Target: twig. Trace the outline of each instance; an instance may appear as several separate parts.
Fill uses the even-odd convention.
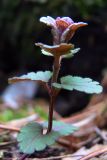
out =
[[[10,133],[9,131],[4,131],[0,133],[0,137],[3,136],[4,136]]]
[[[79,157],[77,158],[84,156],[82,155],[75,155],[69,154],[67,155],[57,156],[46,158],[35,158],[31,160],[41,160],[39,159],[44,160],[53,160],[67,157],[73,157],[71,158],[75,157]],[[29,158],[29,160],[30,160],[30,159]]]
[[[11,141],[13,142],[2,142],[0,145],[0,150],[5,147],[7,147],[16,143],[16,141]]]
[[[23,154],[22,157],[21,156],[19,160],[24,160],[30,156],[27,154]],[[17,160],[18,160],[18,159],[17,158]]]
[[[19,132],[20,130],[20,128],[12,127],[5,125],[0,124],[0,129],[10,130],[15,132]]]
[[[90,160],[90,159],[100,155],[106,152],[107,152],[107,148],[100,150],[98,150],[87,155],[80,159],[81,160]]]
[[[96,133],[102,138],[102,140],[107,142],[107,137],[105,137],[100,129],[96,126],[95,129]]]

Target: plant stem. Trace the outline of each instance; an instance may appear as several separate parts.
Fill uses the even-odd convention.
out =
[[[51,84],[52,86],[52,82],[53,83],[57,82],[58,75],[59,73],[61,60],[60,55],[59,57],[55,57],[53,67],[53,75]]]
[[[50,131],[51,133],[52,127],[53,113],[54,103],[54,99],[51,95],[50,100],[49,113],[48,122],[48,124],[47,135]]]
[[[52,88],[52,83],[58,82],[57,81],[57,80],[60,68],[60,57],[55,57],[53,67],[53,75],[51,83],[51,88],[50,101],[49,110],[48,125],[47,133],[46,133],[47,135],[50,131],[51,133],[52,128],[53,116],[53,111],[54,107],[57,94],[57,92],[55,88],[53,86]]]

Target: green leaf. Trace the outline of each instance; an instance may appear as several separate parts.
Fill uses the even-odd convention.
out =
[[[32,153],[35,151],[39,151],[43,150],[48,146],[54,144],[57,139],[61,136],[66,136],[73,133],[73,132],[77,130],[77,128],[76,127],[71,125],[72,124],[67,124],[63,122],[53,121],[53,127],[51,132],[47,134],[43,134],[43,127],[46,128],[48,127],[48,122],[44,122],[40,124],[35,122],[28,123],[28,124],[21,128],[21,130],[17,138],[17,139],[19,143],[19,147],[22,152],[25,153],[31,154]]]
[[[60,89],[61,88],[66,89],[72,91],[73,89],[84,92],[89,93],[101,93],[102,91],[102,86],[98,83],[100,82],[92,81],[92,79],[88,78],[83,78],[75,76],[76,77],[70,76],[64,76],[66,77],[62,77],[61,80],[61,84],[57,83],[54,83],[53,86]]]
[[[22,128],[17,138],[17,139],[19,143],[20,150],[24,153],[26,153],[30,154],[34,152],[35,151],[40,151],[45,149],[48,145],[53,145],[51,144],[55,143],[56,139],[58,139],[60,135],[59,134],[57,131],[51,131],[51,132],[47,134],[43,134],[43,129],[42,125],[39,124],[35,122],[32,122],[28,124]]]
[[[63,84],[55,83],[53,83],[52,86],[58,89],[62,89],[61,88],[63,89]]]
[[[79,53],[80,48],[78,48],[70,50],[71,51],[67,54],[62,56],[64,57],[62,58],[70,58],[74,56],[78,51]]]
[[[58,132],[60,136],[66,136],[70,134],[75,133],[73,132],[78,130],[78,128],[68,123],[66,123],[59,121],[53,121],[53,125],[52,129],[53,131],[57,131]],[[49,126],[48,125],[48,122],[44,122],[43,125],[45,127]]]
[[[29,80],[34,81],[44,82],[48,82],[52,75],[52,72],[48,71],[42,72],[44,71],[39,71],[35,73],[33,72],[31,72],[25,75],[23,75],[19,77],[14,77],[9,79],[9,82],[12,83],[16,82],[21,81]]]

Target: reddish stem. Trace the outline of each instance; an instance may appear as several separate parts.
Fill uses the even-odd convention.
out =
[[[53,67],[53,72],[52,83],[58,82],[57,81],[57,80],[60,68],[61,58],[62,57],[58,56],[56,58],[55,56]]]
[[[49,113],[48,124],[47,135],[50,131],[51,133],[52,128],[53,116],[53,111],[55,103],[56,97],[58,92],[53,86],[52,88],[52,83],[58,82],[57,81],[57,80],[60,68],[60,60],[61,62],[60,57],[55,57],[53,67],[53,75],[51,83],[51,91],[50,98]]]
[[[48,122],[48,124],[47,135],[50,131],[51,133],[52,128],[53,114],[54,104],[55,100],[51,95],[50,100],[49,113]]]

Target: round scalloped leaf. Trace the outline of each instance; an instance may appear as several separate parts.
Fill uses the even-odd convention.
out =
[[[53,121],[53,125],[52,130],[58,132],[60,136],[66,136],[71,134],[78,130],[78,128],[68,123],[65,123],[61,121]],[[47,128],[48,124],[48,122],[44,122],[43,125],[43,126]]]
[[[22,81],[28,80],[35,81],[44,82],[48,82],[52,75],[52,72],[48,71],[42,72],[44,71],[37,71],[39,72],[34,73],[36,72],[31,72],[25,75],[23,75],[19,77],[14,77],[9,79],[9,83],[12,83]]]
[[[51,131],[51,132],[47,134],[43,134],[43,129],[42,125],[35,122],[32,122],[28,124],[23,127],[22,128],[19,134],[18,135],[17,139],[19,143],[19,147],[22,152],[24,153],[31,154],[35,151],[40,151],[45,149],[46,147],[55,143],[56,139],[58,139],[60,135],[57,131]]]
[[[100,82],[92,81],[93,80],[89,78],[85,78],[74,76],[76,77],[70,76],[65,76],[67,77],[62,77],[61,80],[61,84],[57,83],[54,83],[53,86],[59,89],[64,88],[62,89],[66,89],[72,91],[73,89],[84,92],[89,93],[101,93],[102,91],[102,86],[98,83]]]

